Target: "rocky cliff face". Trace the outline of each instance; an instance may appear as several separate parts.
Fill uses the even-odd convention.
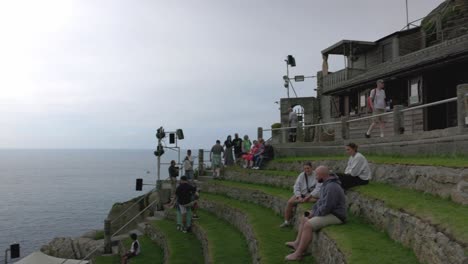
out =
[[[103,239],[95,240],[96,234],[97,231],[90,231],[80,237],[76,238],[66,237],[62,237],[54,238],[49,244],[42,246],[40,250],[44,253],[48,255],[61,258],[72,259],[82,259],[89,255],[94,256],[101,255],[104,250],[104,243]],[[95,252],[91,254],[94,250]]]

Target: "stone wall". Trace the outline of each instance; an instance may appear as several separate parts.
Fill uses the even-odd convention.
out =
[[[169,264],[169,260],[168,256],[170,255],[170,251],[168,246],[167,243],[167,239],[164,233],[150,224],[146,224],[144,231],[147,236],[153,241],[155,242],[163,249],[164,253],[164,264]]]
[[[380,229],[385,231],[393,240],[401,242],[405,246],[412,248],[419,260],[424,263],[436,263],[441,264],[445,263],[458,264],[468,263],[468,257],[464,253],[466,249],[461,241],[457,241],[446,229],[444,233],[439,229],[425,221],[407,213],[392,209],[379,200],[369,198],[352,191],[347,191],[347,199],[350,211],[354,214],[364,218]]]

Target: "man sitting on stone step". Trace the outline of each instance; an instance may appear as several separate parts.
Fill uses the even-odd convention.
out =
[[[346,152],[349,156],[348,162],[346,167],[344,173],[337,173],[341,183],[342,189],[346,190],[352,187],[360,185],[367,185],[371,177],[371,171],[367,160],[362,154],[358,152],[358,146],[354,143],[350,143],[345,146]]]
[[[346,205],[344,192],[339,183],[339,179],[333,175],[330,175],[328,168],[325,166],[320,166],[315,170],[318,183],[323,183],[320,193],[320,197],[317,203],[313,207],[311,212],[306,212],[307,216],[303,217],[299,226],[296,240],[291,242],[286,242],[286,246],[290,247],[294,249],[294,253],[288,255],[284,260],[291,261],[300,260],[303,256],[312,240],[313,232],[317,231],[329,225],[341,224],[346,221]]]
[[[297,178],[293,188],[295,194],[288,200],[284,215],[284,222],[279,227],[285,227],[290,226],[290,222],[293,214],[293,210],[298,204],[308,202],[316,202],[320,194],[320,189],[322,184],[317,182],[315,173],[312,168],[312,162],[306,162],[303,166],[303,171]]]

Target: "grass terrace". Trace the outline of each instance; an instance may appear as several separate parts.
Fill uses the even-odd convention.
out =
[[[460,168],[468,168],[468,156],[411,156],[389,155],[375,155],[362,153],[365,155],[369,162],[381,164],[394,164],[409,165],[432,166],[438,166]],[[336,155],[330,156],[318,156],[296,157],[290,157],[278,158],[273,161],[280,163],[284,163],[310,161],[333,160],[347,160],[348,158],[343,152],[343,155],[337,156]]]

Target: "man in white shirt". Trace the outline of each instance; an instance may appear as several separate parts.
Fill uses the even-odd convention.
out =
[[[386,103],[386,95],[384,89],[384,80],[377,80],[377,87],[371,90],[370,96],[368,102],[369,106],[373,113],[373,115],[376,115],[385,113]],[[376,123],[378,123],[380,128],[380,136],[384,138],[384,133],[383,131],[384,127],[383,116],[378,116],[374,117],[373,121],[365,135],[366,138],[370,138],[372,130]]]
[[[286,227],[291,225],[290,221],[292,217],[293,210],[298,204],[308,202],[316,202],[320,195],[320,191],[322,184],[317,182],[315,173],[312,169],[312,165],[311,162],[307,162],[303,165],[304,170],[297,178],[293,188],[294,194],[288,201],[285,209],[284,216],[284,222],[279,227]]]
[[[289,113],[288,120],[290,129],[289,130],[289,141],[292,142],[296,142],[296,138],[298,119],[297,114],[295,113],[291,107],[288,109]]]
[[[358,146],[354,143],[350,143],[345,146],[346,152],[350,157],[349,158],[347,166],[344,173],[337,173],[337,177],[338,176],[342,186],[345,190],[358,185],[364,185],[368,184],[371,177],[371,171],[367,160],[361,153],[357,152]]]

